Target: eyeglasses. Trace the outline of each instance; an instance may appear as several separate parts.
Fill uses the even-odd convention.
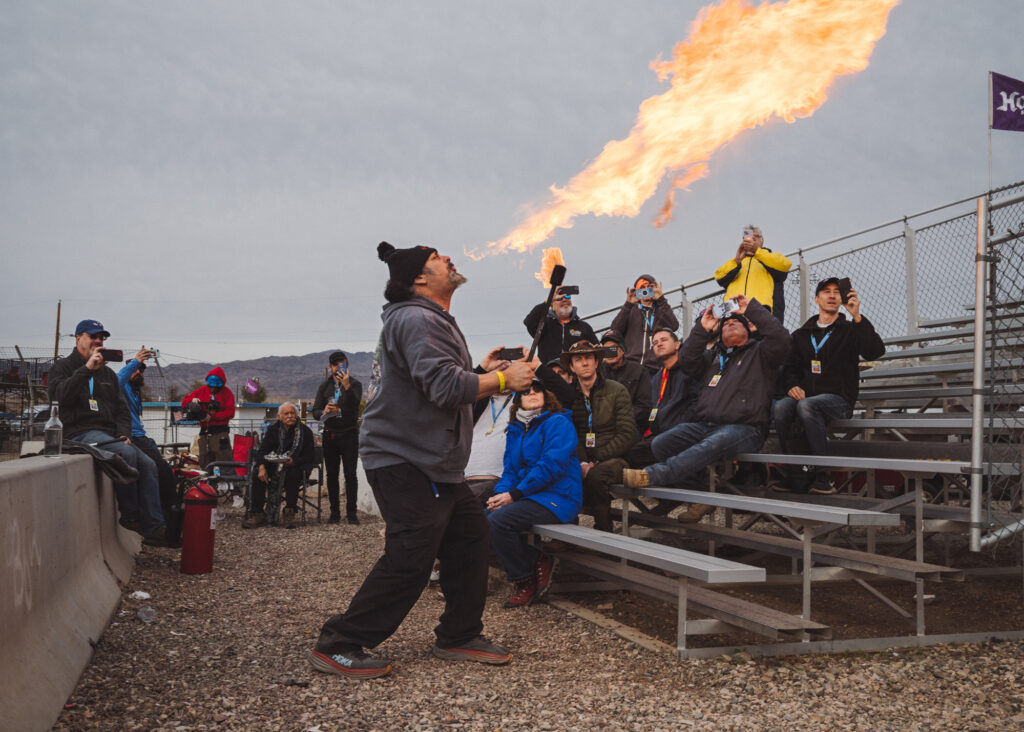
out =
[[[92,340],[105,341],[106,336],[99,334],[85,334]]]
[[[557,300],[567,301],[571,300],[571,295],[567,294],[563,294],[565,295],[560,295],[555,298],[557,302]]]
[[[540,385],[533,384],[526,390],[519,392],[520,396],[524,396],[532,393],[543,394],[544,392],[544,387]]]

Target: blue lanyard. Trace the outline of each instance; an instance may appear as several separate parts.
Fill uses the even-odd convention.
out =
[[[90,377],[89,381],[89,385],[90,397],[94,396],[93,395],[94,385],[94,377]]]
[[[341,389],[338,387],[335,388],[334,396],[334,400],[336,403],[339,399],[341,394]]]
[[[820,350],[828,340],[831,334],[830,330],[824,337],[820,343],[817,342],[813,334],[811,335],[810,340],[816,356]]]
[[[647,330],[649,331],[653,330],[654,320],[654,315],[653,310],[648,312],[642,305],[641,310],[647,326]]]
[[[593,432],[592,424],[593,420],[591,403],[588,395],[584,398],[584,402],[588,415],[588,432]]]
[[[495,402],[493,398],[490,401],[490,408],[492,416],[492,426],[496,426],[497,419],[501,416],[507,405],[509,401],[507,401],[502,405],[501,409],[496,412],[494,406]]]
[[[720,367],[719,374],[723,373],[726,365],[730,357],[725,357],[719,352],[718,357]]]

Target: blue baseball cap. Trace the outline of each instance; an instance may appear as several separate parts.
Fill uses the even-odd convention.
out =
[[[83,320],[78,323],[75,330],[75,336],[85,333],[92,335],[102,334],[105,338],[109,338],[110,334],[98,320]]]

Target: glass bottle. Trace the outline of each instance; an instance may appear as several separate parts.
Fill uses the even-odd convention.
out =
[[[52,402],[50,408],[50,415],[45,425],[44,432],[44,444],[43,455],[47,457],[57,457],[61,455],[62,443],[62,434],[63,428],[62,423],[58,416],[59,406],[58,402]]]

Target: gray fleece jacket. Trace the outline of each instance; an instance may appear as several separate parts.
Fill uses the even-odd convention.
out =
[[[425,473],[434,483],[462,482],[471,447],[473,427],[472,406],[478,391],[478,375],[472,371],[472,362],[465,339],[452,315],[435,303],[421,296],[415,296],[411,300],[386,305],[382,314],[383,326],[377,347],[359,441],[359,453],[366,470],[409,462]]]

